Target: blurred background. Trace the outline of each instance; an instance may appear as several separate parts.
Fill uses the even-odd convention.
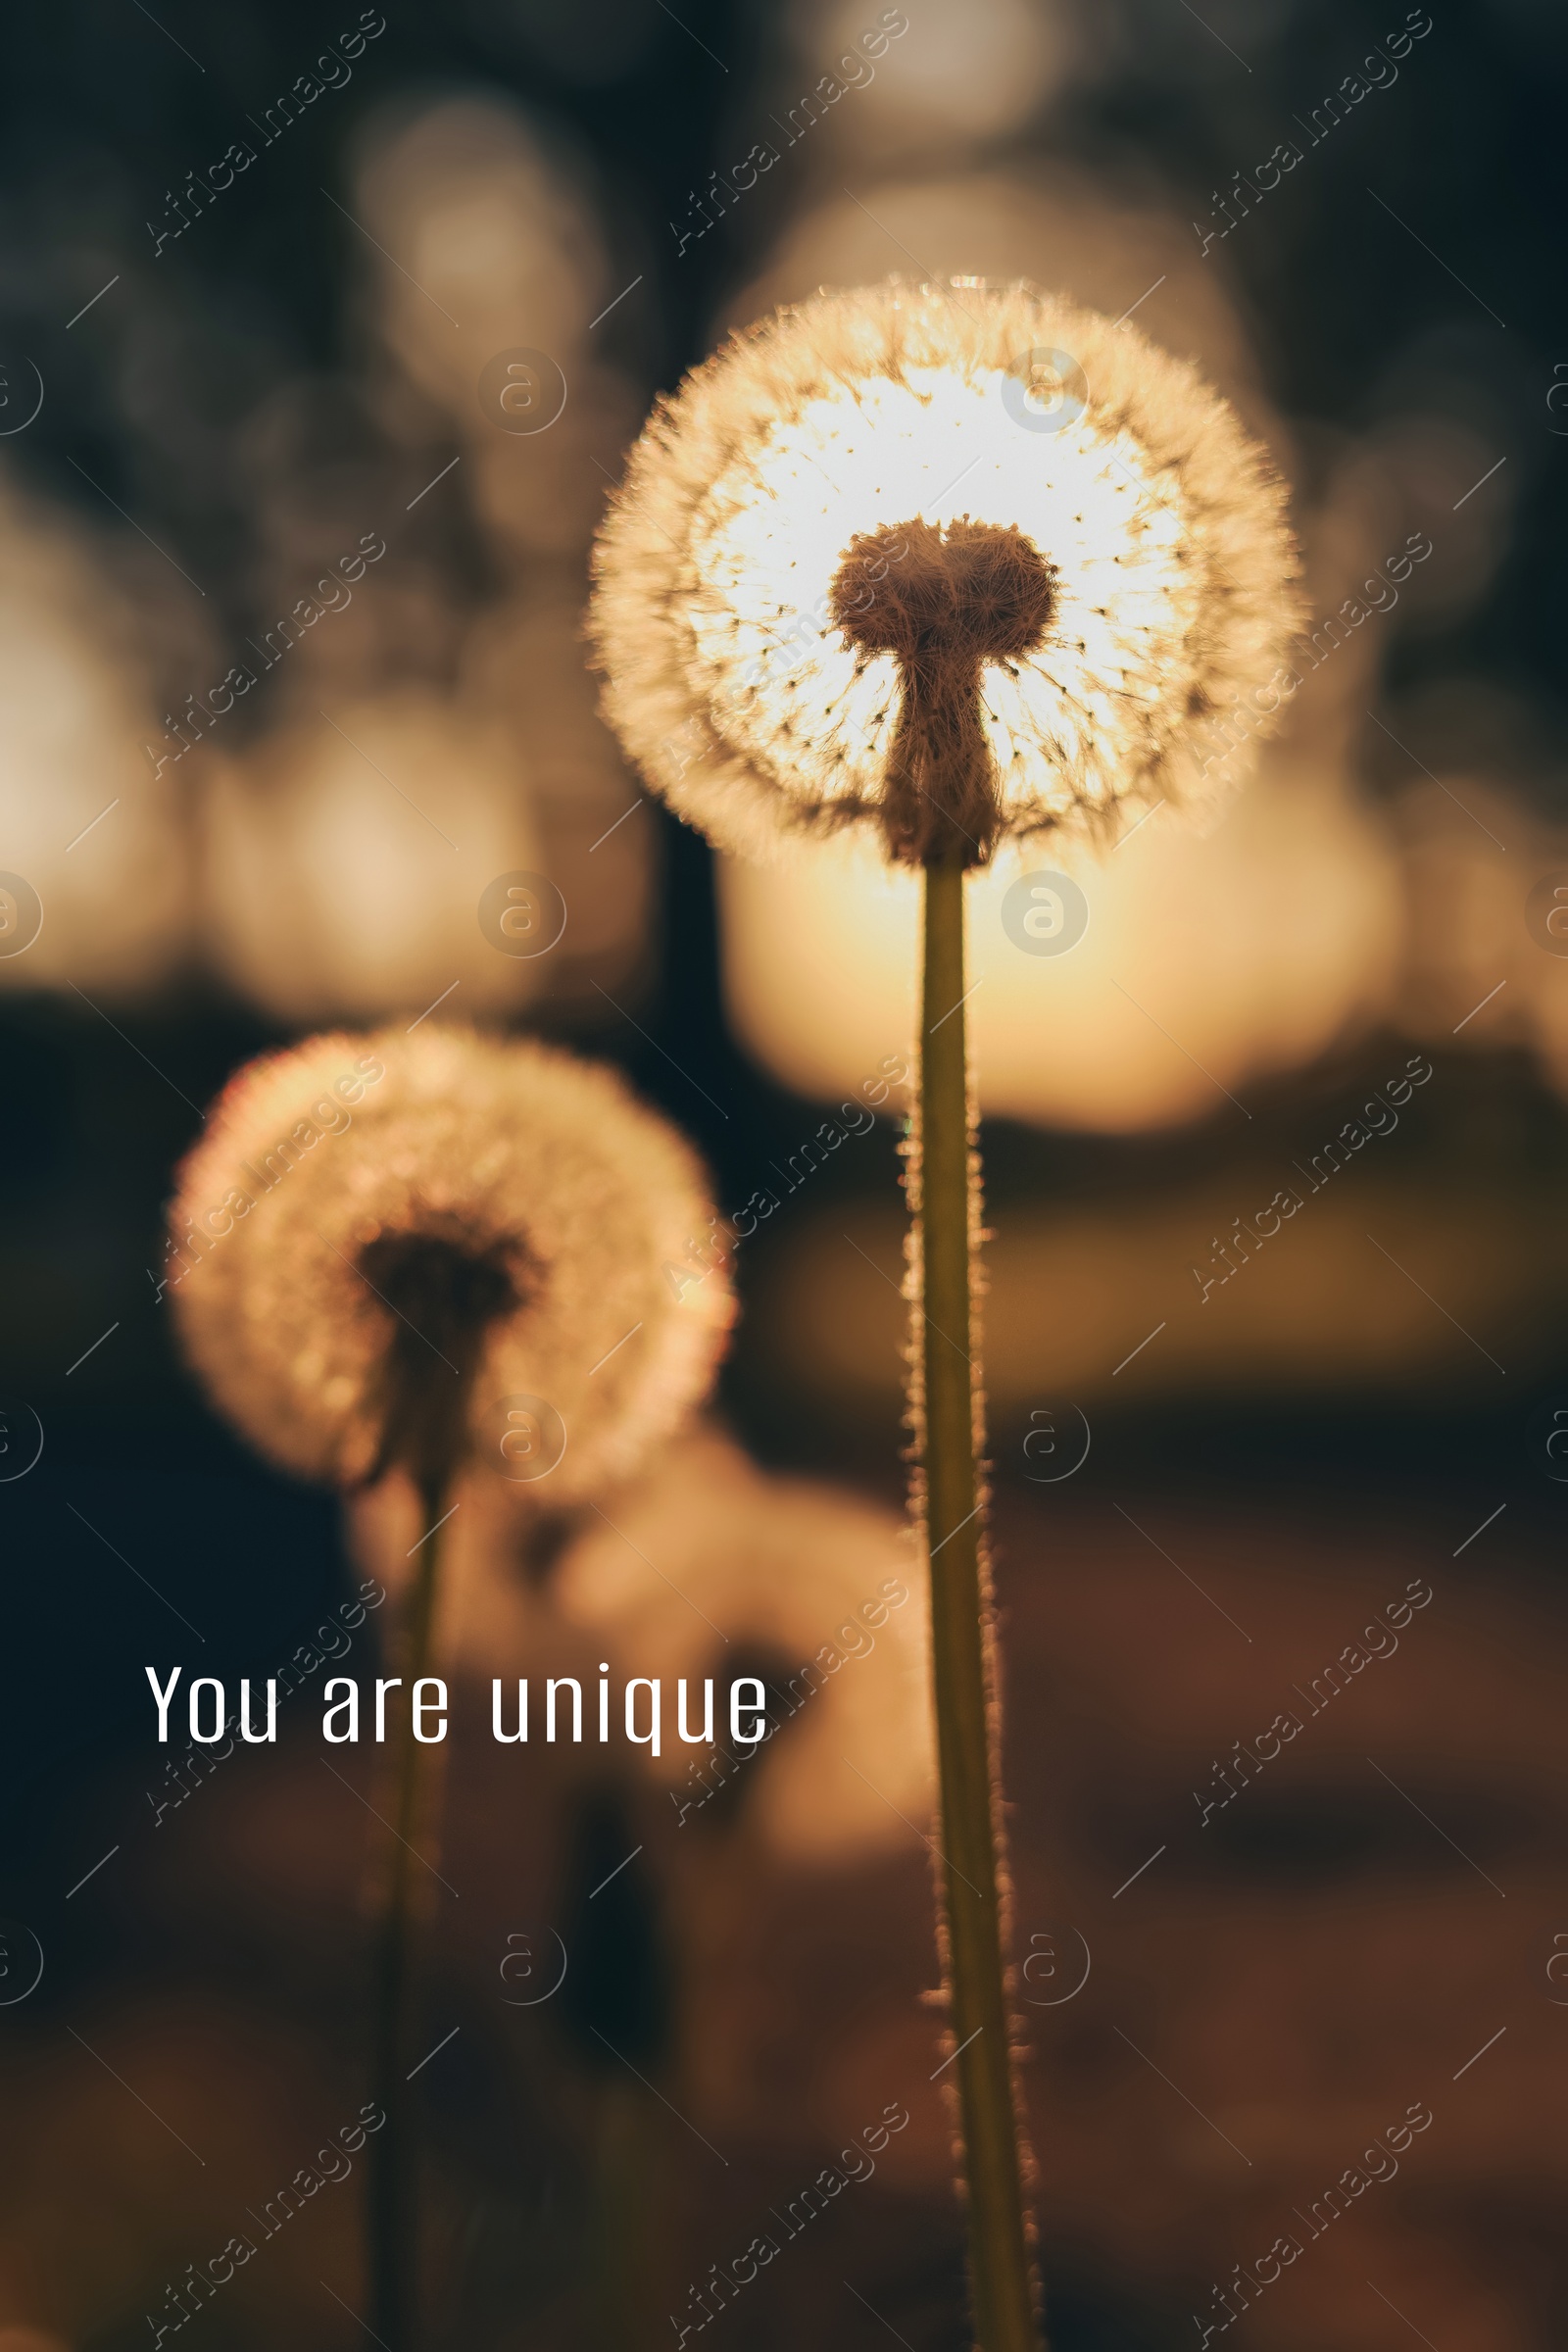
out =
[[[936,2063],[920,1596],[900,1525],[899,1102],[834,1118],[910,1048],[914,900],[847,852],[741,870],[645,802],[599,721],[579,630],[592,530],[649,403],[729,328],[816,287],[906,274],[1028,276],[1145,328],[1227,392],[1292,481],[1319,654],[1249,790],[1202,835],[1158,809],[1097,865],[1048,844],[1026,859],[1080,891],[1088,925],[1062,954],[1022,952],[990,879],[970,899],[991,1241],[987,1344],[1028,2094],[1055,2352],[1160,2352],[1234,2325],[1261,2352],[1527,2352],[1560,2342],[1568,1965],[1560,1685],[1568,1369],[1568,728],[1560,678],[1568,371],[1555,249],[1568,24],[1544,0],[1382,11],[1316,0],[982,0],[388,4],[360,14],[118,1],[34,12],[13,27],[0,171],[0,1270],[6,1763],[0,1910],[0,2352],[127,2352],[182,2321],[176,2291],[357,2113],[368,1762],[323,1774],[310,1679],[341,1641],[364,1672],[377,1638],[351,1595],[403,1561],[396,1497],[353,1514],[266,1473],[213,1421],[178,1360],[155,1282],[172,1169],[236,1061],[326,1023],[462,1016],[558,1038],[619,1064],[704,1150],[725,1213],[769,1200],[738,1257],[745,1312],[713,1415],[616,1502],[614,1526],[469,1514],[449,1642],[476,1736],[453,1741],[428,1992],[431,2215],[432,2341],[465,2348],[670,2343],[701,2325],[754,2347],[963,2344],[960,2240]],[[731,1786],[487,1740],[483,1686],[494,1672],[762,1673],[779,1689],[828,1647],[827,1683]],[[214,2348],[359,2343],[358,2180],[326,2183],[188,2324]],[[305,1653],[277,1750],[202,1765],[155,1748],[142,1663],[263,1677]],[[890,2106],[909,2124],[718,2318],[700,2289]],[[1396,2160],[1369,2154],[1414,2109],[1432,2117]],[[868,1632],[865,1605],[903,1577],[911,1594]],[[1322,2193],[1359,2165],[1350,2208],[1330,2224]],[[1258,2265],[1285,2231],[1303,2252],[1271,2281]]]

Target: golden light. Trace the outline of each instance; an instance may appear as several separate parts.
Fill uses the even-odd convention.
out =
[[[546,141],[519,108],[490,95],[443,99],[410,116],[397,110],[372,121],[355,179],[354,209],[387,258],[367,250],[376,326],[398,367],[437,412],[440,431],[456,436],[464,451],[463,494],[494,536],[496,555],[507,564],[576,556],[588,543],[615,458],[635,418],[635,402],[622,374],[589,340],[591,328],[616,293],[603,235],[559,134]]]
[[[459,692],[466,704],[494,715],[513,747],[513,792],[524,791],[541,835],[543,867],[569,909],[567,927],[547,961],[551,1011],[585,1023],[619,1017],[612,1000],[624,1004],[645,987],[650,959],[649,934],[656,888],[654,820],[598,711],[595,683],[584,667],[580,596],[565,582],[547,593],[526,595],[493,606],[476,620],[464,643]]]
[[[312,713],[259,745],[244,762],[212,773],[202,807],[204,915],[210,958],[230,982],[271,1012],[291,1021],[374,1017],[396,1009],[416,1016],[445,993],[444,1017],[499,1010],[524,1003],[546,983],[551,956],[518,955],[480,928],[479,906],[488,887],[503,874],[535,872],[543,862],[536,827],[506,738],[434,695],[407,692]]]
[[[1330,768],[1272,756],[1259,779],[1206,834],[1179,828],[1159,809],[1101,860],[1054,843],[1014,853],[969,880],[970,1020],[980,1105],[988,1112],[1056,1126],[1125,1134],[1219,1112],[1243,1122],[1225,1101],[1259,1073],[1298,1066],[1376,1018],[1393,997],[1404,937],[1400,867],[1384,829]],[[730,1014],[748,1047],[789,1086],[822,1101],[842,1096],[913,1035],[920,889],[914,876],[886,866],[871,849],[847,842],[788,851],[767,867],[729,858],[719,863],[723,974]],[[1007,923],[1008,900],[1026,873],[1065,873],[1083,893],[1088,928],[1058,956],[1030,953]]]
[[[1004,137],[1025,122],[1045,98],[1058,93],[1086,46],[1075,21],[1057,0],[973,0],[962,12],[867,10],[856,0],[829,0],[792,10],[799,58],[841,92],[824,125],[829,135],[859,150],[906,148],[929,154],[933,147]],[[773,85],[781,112],[790,106],[788,129],[820,131],[808,104],[789,105],[802,94],[783,72]]]
[[[163,979],[185,952],[190,915],[190,858],[181,823],[180,770],[168,756],[180,740],[169,738],[152,703],[141,645],[127,604],[107,583],[100,550],[60,514],[24,502],[0,483],[0,866],[34,894],[30,901],[0,881],[0,986],[23,990],[74,984],[91,994],[144,990]]]
[[[356,175],[355,208],[402,267],[376,268],[376,314],[382,333],[414,380],[436,405],[476,420],[475,380],[486,362],[508,343],[534,342],[564,358],[597,309],[614,293],[598,230],[518,109],[496,97],[466,96],[373,120]]]

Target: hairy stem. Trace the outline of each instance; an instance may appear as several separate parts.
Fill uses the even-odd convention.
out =
[[[387,1856],[387,1877],[373,1961],[371,2037],[372,2095],[386,2119],[370,2145],[368,2219],[371,2330],[389,2352],[416,2352],[419,2340],[417,2135],[409,2072],[416,2061],[416,1927],[413,1874],[427,1795],[424,1748],[414,1740],[412,1698],[415,1682],[428,1671],[440,1566],[440,1536],[431,1531],[419,1546],[416,1580],[409,1599],[400,1665],[409,1701],[393,1757],[393,1834]],[[444,1483],[422,1478],[417,1486],[425,1527],[433,1530],[444,1512]]]
[[[978,2352],[1037,2352],[1043,2341],[1036,2311],[1007,2009],[1001,1805],[989,1577],[985,1566],[977,1471],[977,1402],[972,1368],[970,1157],[964,992],[964,879],[961,864],[952,860],[925,865],[919,1184],[922,1289],[923,1439],[941,1811],[941,1884],[949,2009],[962,2135],[974,2325]]]

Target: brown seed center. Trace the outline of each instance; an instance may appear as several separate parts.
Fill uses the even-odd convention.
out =
[[[357,1263],[364,1278],[394,1317],[382,1370],[382,1436],[372,1479],[397,1463],[410,1471],[423,1492],[442,1490],[466,1451],[466,1418],[470,1392],[490,1325],[518,1307],[532,1284],[516,1249],[476,1246],[466,1234],[428,1230],[381,1233],[362,1250]]]
[[[1055,607],[1055,569],[1014,526],[979,525],[964,518],[943,527],[917,519],[854,538],[829,592],[834,622],[863,655],[892,654],[900,667],[902,709],[888,756],[881,813],[890,853],[906,863],[983,863],[1001,831],[1002,814],[979,703],[983,663],[1024,656],[1042,644]]]

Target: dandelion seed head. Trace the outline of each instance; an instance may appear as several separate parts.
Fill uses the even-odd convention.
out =
[[[532,1042],[504,1041],[431,1023],[413,1031],[326,1035],[249,1064],[226,1087],[181,1170],[171,1217],[170,1282],[186,1350],[220,1405],[263,1452],[292,1471],[355,1486],[397,1460],[417,1473],[470,1455],[505,1470],[490,1423],[510,1398],[542,1399],[560,1418],[565,1451],[531,1493],[563,1503],[631,1471],[706,1391],[734,1309],[726,1266],[710,1245],[710,1210],[696,1155],[612,1073]]]
[[[909,575],[896,543],[954,542],[962,530],[1023,540],[1051,589],[1043,621],[983,648],[979,705],[998,834],[1102,829],[1115,810],[1207,799],[1201,721],[1270,680],[1298,615],[1284,486],[1224,399],[1136,330],[1029,288],[893,282],[818,296],[730,339],[649,420],[600,536],[591,622],[611,720],[655,789],[722,848],[760,857],[787,835],[880,823],[902,718],[904,648],[890,617]],[[850,584],[871,595],[858,629],[847,603]],[[876,541],[882,573],[855,563]]]

